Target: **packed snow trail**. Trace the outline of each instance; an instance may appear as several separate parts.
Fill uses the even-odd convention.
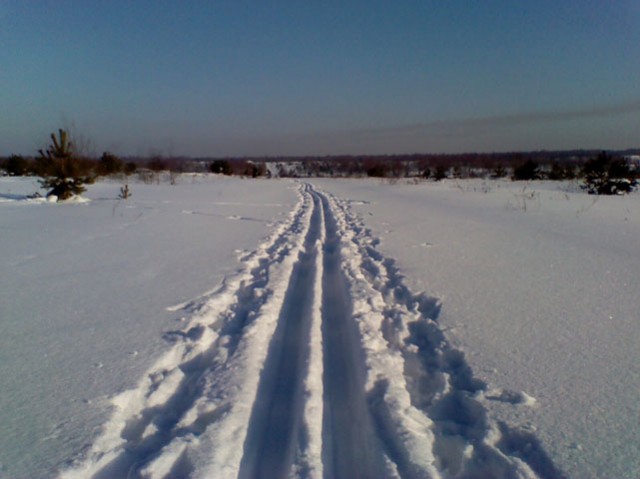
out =
[[[351,302],[349,296],[349,288],[341,268],[340,242],[335,221],[331,214],[328,203],[323,199],[326,239],[324,255],[323,300],[323,325],[325,409],[323,441],[325,470],[328,477],[370,478],[383,477],[384,465],[366,404],[365,391],[365,371],[362,350],[356,325],[352,320]]]
[[[193,316],[183,330],[166,333],[173,344],[144,377],[137,388],[113,398],[114,413],[98,438],[60,475],[65,478],[263,478],[537,478],[563,478],[533,435],[493,421],[482,402],[512,395],[485,395],[486,386],[475,378],[462,353],[451,346],[437,323],[439,301],[409,292],[393,263],[376,249],[378,241],[349,210],[349,203],[315,190],[309,185],[300,185],[298,205],[257,250],[243,257],[241,270],[210,296],[187,306]]]
[[[293,460],[295,441],[299,437],[298,430],[300,426],[304,403],[302,398],[305,363],[309,355],[306,339],[310,333],[310,328],[313,302],[315,264],[317,255],[316,243],[320,237],[321,219],[317,198],[313,196],[314,208],[308,233],[297,263],[293,270],[284,302],[273,339],[269,348],[269,354],[261,376],[261,381],[251,418],[240,471],[240,477],[286,477]]]

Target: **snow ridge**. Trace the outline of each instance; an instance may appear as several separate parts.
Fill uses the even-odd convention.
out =
[[[308,443],[305,454],[300,458],[301,471],[307,471],[304,475],[310,479],[321,479],[323,475],[322,452],[322,424],[324,412],[323,396],[324,390],[322,379],[324,371],[322,351],[323,347],[322,330],[322,278],[324,273],[322,258],[319,253],[316,257],[311,326],[309,342],[309,353],[308,372],[305,381],[305,391],[306,399],[304,411],[304,421],[308,430]],[[326,239],[323,207],[322,202],[317,202],[320,212],[320,236],[317,240],[315,247],[318,252],[322,249]]]

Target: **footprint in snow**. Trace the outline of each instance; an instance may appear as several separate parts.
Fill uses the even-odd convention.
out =
[[[532,407],[536,404],[536,399],[521,391],[519,392],[498,388],[487,391],[484,396],[489,400],[502,402],[517,405]]]

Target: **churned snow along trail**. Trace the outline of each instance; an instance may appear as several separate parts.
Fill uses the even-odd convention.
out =
[[[181,477],[208,478],[454,478],[562,478],[532,433],[510,429],[508,425],[493,422],[482,402],[512,397],[486,391],[486,385],[475,379],[462,353],[450,345],[436,321],[440,306],[436,299],[410,292],[392,261],[376,251],[378,241],[350,211],[349,203],[301,184],[298,204],[288,217],[256,251],[244,257],[241,271],[198,304],[185,305],[193,314],[185,329],[166,333],[174,345],[147,373],[137,388],[113,398],[114,413],[102,433],[62,477],[103,478],[118,477],[160,479]]]
[[[553,464],[535,436],[529,432],[511,429],[508,425],[494,423],[482,402],[496,397],[486,390],[486,385],[475,378],[462,353],[451,346],[437,322],[440,306],[438,301],[423,294],[413,294],[405,285],[392,259],[386,258],[375,248],[379,242],[349,210],[349,201],[324,195],[335,217],[343,239],[342,266],[349,283],[354,317],[359,327],[367,368],[366,384],[369,412],[373,419],[377,435],[398,477],[431,477],[464,478],[472,477],[519,478],[539,477],[552,479],[566,477]]]
[[[352,320],[351,300],[349,294],[349,286],[341,268],[341,258],[340,237],[328,203],[323,196],[326,242],[324,250],[323,302],[323,321],[324,367],[325,409],[323,438],[325,470],[328,477],[373,478],[385,476],[383,459],[367,407],[365,393],[365,372],[362,349],[356,324]]]
[[[298,260],[291,274],[289,285],[279,317],[276,331],[269,347],[269,353],[261,375],[261,380],[250,421],[239,477],[256,478],[287,477],[293,461],[296,443],[300,438],[301,419],[304,409],[303,393],[306,364],[309,357],[308,339],[311,324],[317,251],[317,245],[321,232],[321,214],[315,194],[313,200],[314,205],[310,227]]]

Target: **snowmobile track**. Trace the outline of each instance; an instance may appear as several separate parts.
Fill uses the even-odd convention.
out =
[[[214,292],[184,307],[192,316],[185,328],[165,334],[171,345],[135,388],[113,398],[113,415],[94,442],[68,465],[60,477],[118,477],[160,479],[188,477],[227,478],[482,478],[563,478],[534,435],[493,421],[484,405],[486,388],[474,375],[462,352],[451,346],[437,321],[441,304],[434,298],[410,292],[394,263],[377,249],[379,242],[350,209],[348,203],[304,184],[299,186],[299,200],[293,211],[255,251],[241,258],[241,269]]]

